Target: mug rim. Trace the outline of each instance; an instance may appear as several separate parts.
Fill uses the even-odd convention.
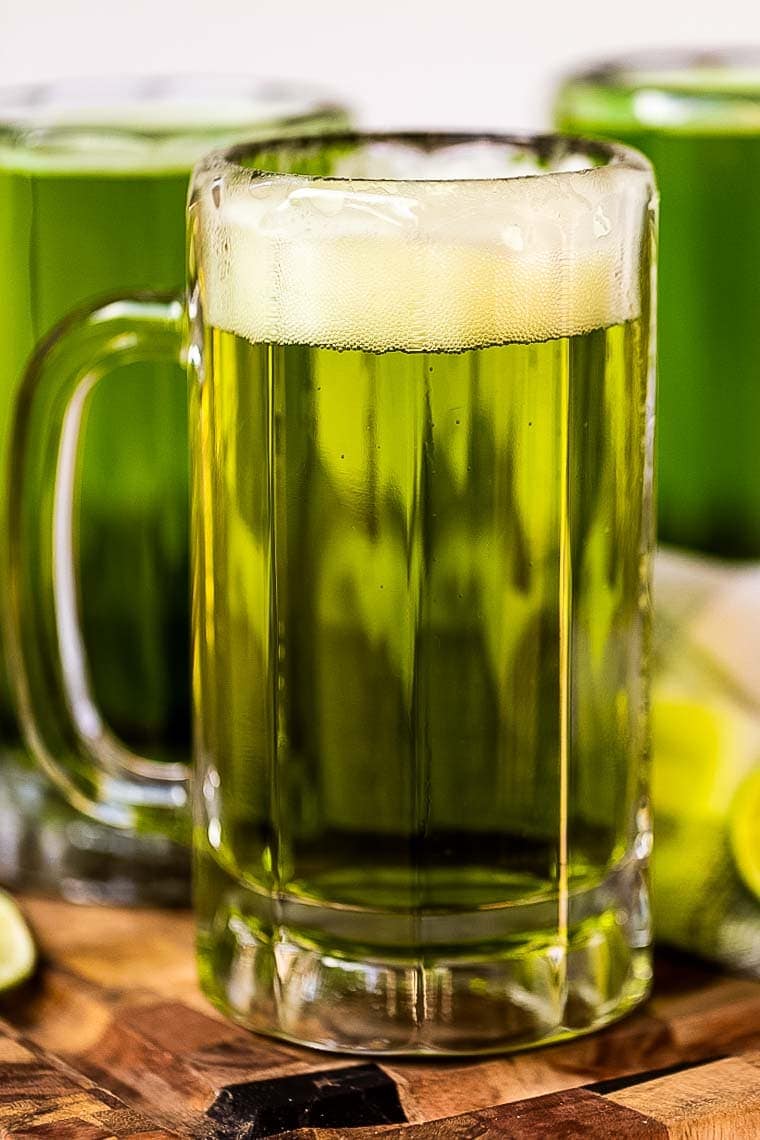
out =
[[[663,89],[675,94],[701,95],[735,97],[737,90],[729,86],[722,91],[719,85],[710,88],[708,93],[695,86],[674,88],[662,80],[670,73],[683,76],[719,70],[728,73],[753,72],[757,88],[742,91],[745,98],[760,98],[760,44],[744,45],[640,48],[583,65],[568,73],[565,82],[570,83],[588,82],[613,87],[636,88],[640,86]]]
[[[149,77],[74,79],[0,87],[0,167],[22,173],[119,176],[190,173],[195,163],[210,150],[258,135],[280,133],[299,134],[317,126],[326,132],[332,122],[338,129],[350,119],[350,110],[338,98],[310,85],[239,75],[160,75]]]
[[[733,47],[681,49],[659,48],[630,52],[582,66],[566,74],[557,85],[554,107],[560,122],[581,123],[586,131],[599,130],[602,134],[650,129],[672,133],[731,133],[753,135],[760,133],[760,48],[759,44]]]
[[[297,184],[326,184],[360,189],[364,186],[439,186],[512,184],[518,181],[577,178],[584,175],[598,175],[603,171],[627,170],[653,177],[653,166],[641,152],[626,144],[567,132],[524,132],[421,130],[352,130],[312,133],[308,135],[280,135],[246,141],[208,152],[195,166],[193,182],[207,175],[220,177],[229,174],[255,179],[287,180]],[[546,158],[554,148],[560,148],[560,155],[576,153],[603,159],[599,164],[490,176],[422,177],[413,174],[388,177],[318,174],[272,170],[265,166],[246,165],[242,160],[256,153],[309,148],[316,149],[335,143],[340,144],[396,143],[431,152],[451,146],[481,143],[505,146]]]
[[[299,111],[287,117],[289,122],[317,112],[346,112],[335,96],[319,86],[293,80],[234,74],[161,73],[156,75],[133,75],[73,77],[0,86],[0,132],[33,130],[52,131],[86,131],[93,134],[144,135],[215,133],[226,125],[245,126],[245,122],[237,119],[231,125],[222,118],[200,124],[189,111],[186,121],[171,122],[165,127],[146,128],[130,124],[128,119],[109,119],[108,111],[118,112],[190,98],[194,107],[224,105],[224,100],[235,100],[242,108],[257,101],[273,105],[273,118],[279,103],[287,108],[299,105]]]

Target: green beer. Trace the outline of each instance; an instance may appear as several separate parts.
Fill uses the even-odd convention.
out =
[[[278,125],[328,122],[334,112],[300,91],[258,88],[247,81],[225,80],[192,88],[157,79],[146,84],[84,88],[74,85],[6,92],[0,99],[0,252],[5,284],[0,312],[0,448],[4,471],[12,402],[26,362],[39,340],[72,308],[94,296],[135,288],[175,289],[182,280],[185,254],[184,210],[189,170],[196,156],[220,142]],[[186,392],[176,365],[134,364],[96,389],[87,407],[86,438],[79,474],[74,546],[87,678],[93,699],[112,732],[132,750],[158,761],[186,762],[190,749]],[[3,846],[0,872],[7,879],[57,886],[76,897],[130,897],[151,894],[163,899],[184,893],[183,859],[162,838],[138,840],[104,834],[83,819],[63,832],[72,816],[30,770],[21,747],[8,681],[3,668],[0,684],[1,775],[6,834],[18,837],[16,845]],[[161,863],[171,866],[161,884]],[[19,817],[36,821],[26,830]]]
[[[615,137],[639,148],[653,161],[663,202],[658,275],[658,345],[661,382],[658,395],[659,538],[680,550],[664,549],[657,560],[657,666],[654,690],[654,802],[658,824],[655,865],[658,930],[668,940],[746,969],[760,971],[760,676],[754,662],[760,623],[760,455],[756,429],[760,418],[760,210],[756,193],[760,170],[760,56],[751,51],[729,55],[707,52],[702,55],[652,54],[597,68],[566,81],[556,100],[556,121],[565,130]]]
[[[89,410],[80,496],[79,549],[83,622],[92,683],[97,698],[114,730],[134,747],[169,758],[186,758],[189,748],[189,681],[186,676],[188,588],[186,508],[187,462],[185,396],[171,366],[133,365],[120,384],[103,384],[93,395]],[[12,394],[36,341],[77,303],[119,287],[136,288],[154,281],[160,289],[175,286],[184,255],[183,202],[187,185],[186,170],[61,170],[55,162],[24,169],[24,157],[0,156],[0,219],[7,296],[0,310],[0,381],[3,385],[2,430],[5,439]],[[16,736],[12,707],[6,696],[2,708],[4,742]],[[113,428],[124,420],[140,425],[129,438]],[[155,229],[155,239],[146,241],[146,224]]]
[[[647,251],[640,267],[638,244],[648,235],[643,168],[634,172],[630,211],[592,168],[573,190],[538,166],[539,179],[508,179],[504,192],[450,179],[449,169],[521,174],[532,158],[526,148],[507,161],[500,149],[371,144],[324,144],[255,154],[248,165],[315,176],[259,175],[242,182],[198,174],[191,212],[196,283],[198,378],[191,388],[197,785],[196,884],[202,981],[214,1002],[252,1026],[324,1044],[426,1052],[521,1044],[594,1028],[642,998],[649,978],[645,863],[649,839],[645,783],[652,399]],[[341,182],[408,168],[424,182]],[[409,1000],[418,1002],[416,1028],[405,1012]]]
[[[760,558],[760,456],[754,427],[760,417],[760,336],[755,334],[760,303],[760,218],[756,190],[760,172],[760,64],[727,61],[706,52],[704,59],[645,57],[601,68],[568,80],[557,97],[555,118],[562,130],[613,137],[643,151],[655,166],[662,202],[658,288],[658,355],[662,381],[658,395],[658,534],[664,542],[729,558]]]

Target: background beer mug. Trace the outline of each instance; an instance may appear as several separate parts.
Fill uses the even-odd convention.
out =
[[[188,896],[187,851],[174,845],[190,749],[188,550],[186,395],[174,365],[142,362],[100,387],[89,403],[76,495],[75,575],[58,574],[59,593],[76,580],[77,591],[61,601],[59,614],[78,606],[82,638],[67,644],[66,700],[92,721],[95,703],[116,738],[162,767],[163,781],[151,795],[152,821],[123,780],[99,790],[95,820],[71,809],[23,752],[4,667],[0,676],[0,879],[52,888],[78,900],[171,901]],[[213,79],[70,82],[0,91],[0,254],[4,283],[0,320],[0,456],[5,479],[7,436],[12,405],[25,363],[39,339],[75,306],[103,292],[142,287],[177,288],[183,280],[185,256],[184,210],[191,163],[213,147],[277,127],[278,132],[343,122],[343,115],[309,90],[222,77]],[[4,616],[6,589],[0,590],[0,620]],[[75,807],[91,812],[91,806],[76,798]]]
[[[760,199],[760,49],[737,52],[643,53],[569,78],[557,97],[557,121],[564,129],[613,136],[642,149],[654,163],[663,204],[659,265],[658,339],[660,370],[658,437],[659,538],[668,545],[657,556],[655,667],[653,693],[654,763],[653,790],[659,834],[654,869],[657,931],[671,942],[760,974],[760,524],[760,457],[756,427],[760,414]]]
[[[455,1052],[521,1046],[594,1029],[643,999],[651,976],[646,864],[650,843],[645,767],[653,400],[650,293],[654,188],[647,163],[632,150],[562,139],[447,136],[343,136],[247,146],[205,160],[195,171],[189,204],[189,295],[186,315],[179,300],[126,299],[80,315],[49,340],[24,388],[13,448],[18,482],[11,504],[16,675],[27,729],[38,750],[66,765],[66,780],[91,797],[140,764],[89,739],[65,699],[60,680],[76,625],[50,561],[70,540],[70,481],[82,409],[99,375],[126,358],[150,355],[188,360],[191,392],[193,661],[196,779],[195,875],[202,982],[218,1006],[254,1028],[328,1048],[408,1052]]]

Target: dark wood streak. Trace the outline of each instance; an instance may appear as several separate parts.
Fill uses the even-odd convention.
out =
[[[229,1137],[235,1140],[257,1140],[290,1129],[312,1124],[320,1127],[354,1129],[358,1126],[406,1123],[395,1084],[378,1065],[370,1063],[322,1070],[315,1072],[229,1086],[221,1091],[206,1114],[216,1123],[219,1137]]]
[[[589,1140],[593,1138],[614,1138],[618,1140],[656,1140],[669,1137],[668,1130],[661,1124],[635,1111],[625,1109],[585,1090],[577,1089],[536,1098],[399,1129],[360,1129],[350,1132],[351,1140],[478,1140]],[[280,1134],[275,1140],[346,1140],[347,1134],[339,1130],[303,1129]]]

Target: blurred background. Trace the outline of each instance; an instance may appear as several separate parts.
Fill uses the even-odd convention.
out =
[[[367,126],[542,126],[552,80],[569,66],[604,53],[642,46],[738,44],[760,40],[760,4],[755,0],[507,0],[387,0],[371,3],[344,0],[131,0],[123,5],[110,0],[0,0],[0,74],[3,83],[69,76],[201,72],[228,72],[316,81],[350,97]]]

